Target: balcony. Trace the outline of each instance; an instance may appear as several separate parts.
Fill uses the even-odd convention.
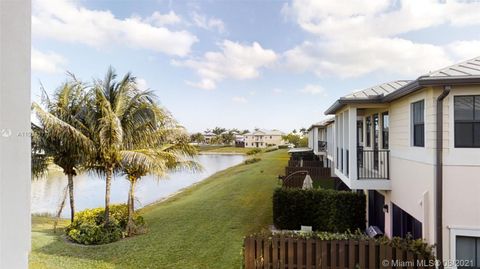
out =
[[[327,151],[327,142],[325,141],[318,141],[318,150],[319,152],[323,152]]]
[[[389,150],[374,150],[365,150],[361,147],[358,147],[357,152],[357,177],[359,180],[363,180],[367,179],[372,180],[389,180],[390,176],[390,166],[389,168],[390,161]]]

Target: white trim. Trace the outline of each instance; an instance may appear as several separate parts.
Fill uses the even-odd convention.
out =
[[[427,118],[427,112],[426,114],[427,107],[427,103],[426,98],[423,94],[422,96],[414,99],[410,100],[409,109],[410,115],[409,119],[410,135],[410,146],[411,148],[415,148],[426,149],[427,147]],[[423,147],[419,146],[414,146],[414,138],[413,119],[414,115],[413,114],[413,104],[419,102],[423,100],[424,110],[423,108],[424,116],[424,145]]]
[[[30,186],[31,182],[31,153],[30,144],[31,121],[30,116],[31,98],[30,94],[31,84],[30,64],[31,54],[31,0],[4,1],[0,0],[0,130],[3,130],[0,140],[0,268],[28,268],[28,254],[31,244]]]
[[[475,237],[480,238],[480,228],[476,227],[458,226],[446,226],[449,230],[450,236],[450,261],[456,261],[456,237],[459,236],[464,236]],[[452,266],[453,269],[457,268],[456,266]]]
[[[448,102],[449,106],[448,113],[448,129],[449,133],[448,138],[449,139],[448,152],[445,152],[444,157],[444,164],[448,166],[456,166],[460,165],[465,166],[480,166],[480,158],[477,157],[480,156],[480,148],[455,148],[455,136],[454,103],[454,96],[475,95],[480,95],[478,89],[458,89],[456,94],[450,94]]]

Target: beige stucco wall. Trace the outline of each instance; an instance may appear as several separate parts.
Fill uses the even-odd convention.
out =
[[[283,139],[282,139],[281,135],[271,135],[273,136],[267,135],[255,135],[257,136],[247,135],[245,141],[246,145],[244,146],[249,148],[258,147],[254,143],[258,142],[259,144],[258,148],[264,148],[269,147],[266,145],[283,145],[284,143]]]
[[[424,235],[430,243],[434,243],[435,228],[434,212],[435,208],[435,189],[436,109],[436,99],[442,92],[443,87],[434,87],[423,90],[391,103],[390,108],[390,138],[391,160],[391,177],[392,191],[387,193],[388,198],[403,209],[422,222]],[[444,153],[444,170],[443,224],[444,258],[455,258],[450,255],[455,242],[450,242],[451,230],[459,227],[480,232],[480,149],[470,148],[454,148],[454,124],[453,101],[455,95],[463,95],[480,94],[480,86],[453,86],[450,94],[444,101],[444,112],[443,119],[444,137],[443,141]],[[426,139],[424,148],[413,147],[411,136],[410,104],[421,99],[425,99],[425,135]]]
[[[444,255],[445,258],[450,258],[449,246],[455,242],[450,242],[449,237],[451,228],[468,228],[480,231],[480,166],[446,166],[444,169],[444,196],[443,203],[444,211],[443,220],[444,224],[443,235],[445,248]]]
[[[414,217],[422,223],[423,238],[433,245],[435,239],[434,228],[434,186],[434,177],[435,171],[433,166],[431,165],[414,161],[391,157],[391,184],[392,190],[387,192],[386,200],[395,204]],[[388,214],[386,214],[386,226],[389,230],[387,235],[391,235],[391,204],[389,204],[390,209]]]

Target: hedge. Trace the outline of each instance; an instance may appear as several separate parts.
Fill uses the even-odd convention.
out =
[[[306,190],[296,189],[279,188],[275,190],[273,197],[273,218],[274,224],[277,229],[288,230],[299,230],[301,225],[311,226],[314,231],[340,232],[353,231],[358,229],[365,230],[366,202],[366,198],[364,194],[358,193],[319,189]]]

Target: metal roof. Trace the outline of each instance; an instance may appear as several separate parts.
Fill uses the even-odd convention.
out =
[[[249,136],[256,135],[284,135],[284,133],[278,130],[273,130],[259,129],[259,130],[245,134],[246,135],[251,135]]]
[[[460,76],[463,77],[480,76],[480,56],[460,63],[455,64],[451,66],[434,71],[420,77],[421,78],[441,78],[456,77]]]
[[[325,127],[336,120],[335,119],[334,117],[328,117],[319,122],[312,124],[307,130],[309,131],[315,127]]]
[[[337,100],[331,107],[326,110],[325,114],[335,114],[337,110],[348,104],[384,103],[390,102],[428,86],[442,86],[465,85],[480,85],[480,56],[475,58],[434,71],[419,77],[415,80],[411,81],[405,80],[390,82],[371,87],[363,90],[343,97]]]
[[[288,153],[296,153],[309,152],[313,152],[313,149],[302,147],[304,148],[293,148],[288,151]]]
[[[375,98],[375,97],[389,94],[397,90],[402,87],[411,82],[411,80],[396,80],[398,81],[393,81],[373,86],[353,93],[342,97],[344,99],[366,99]]]

